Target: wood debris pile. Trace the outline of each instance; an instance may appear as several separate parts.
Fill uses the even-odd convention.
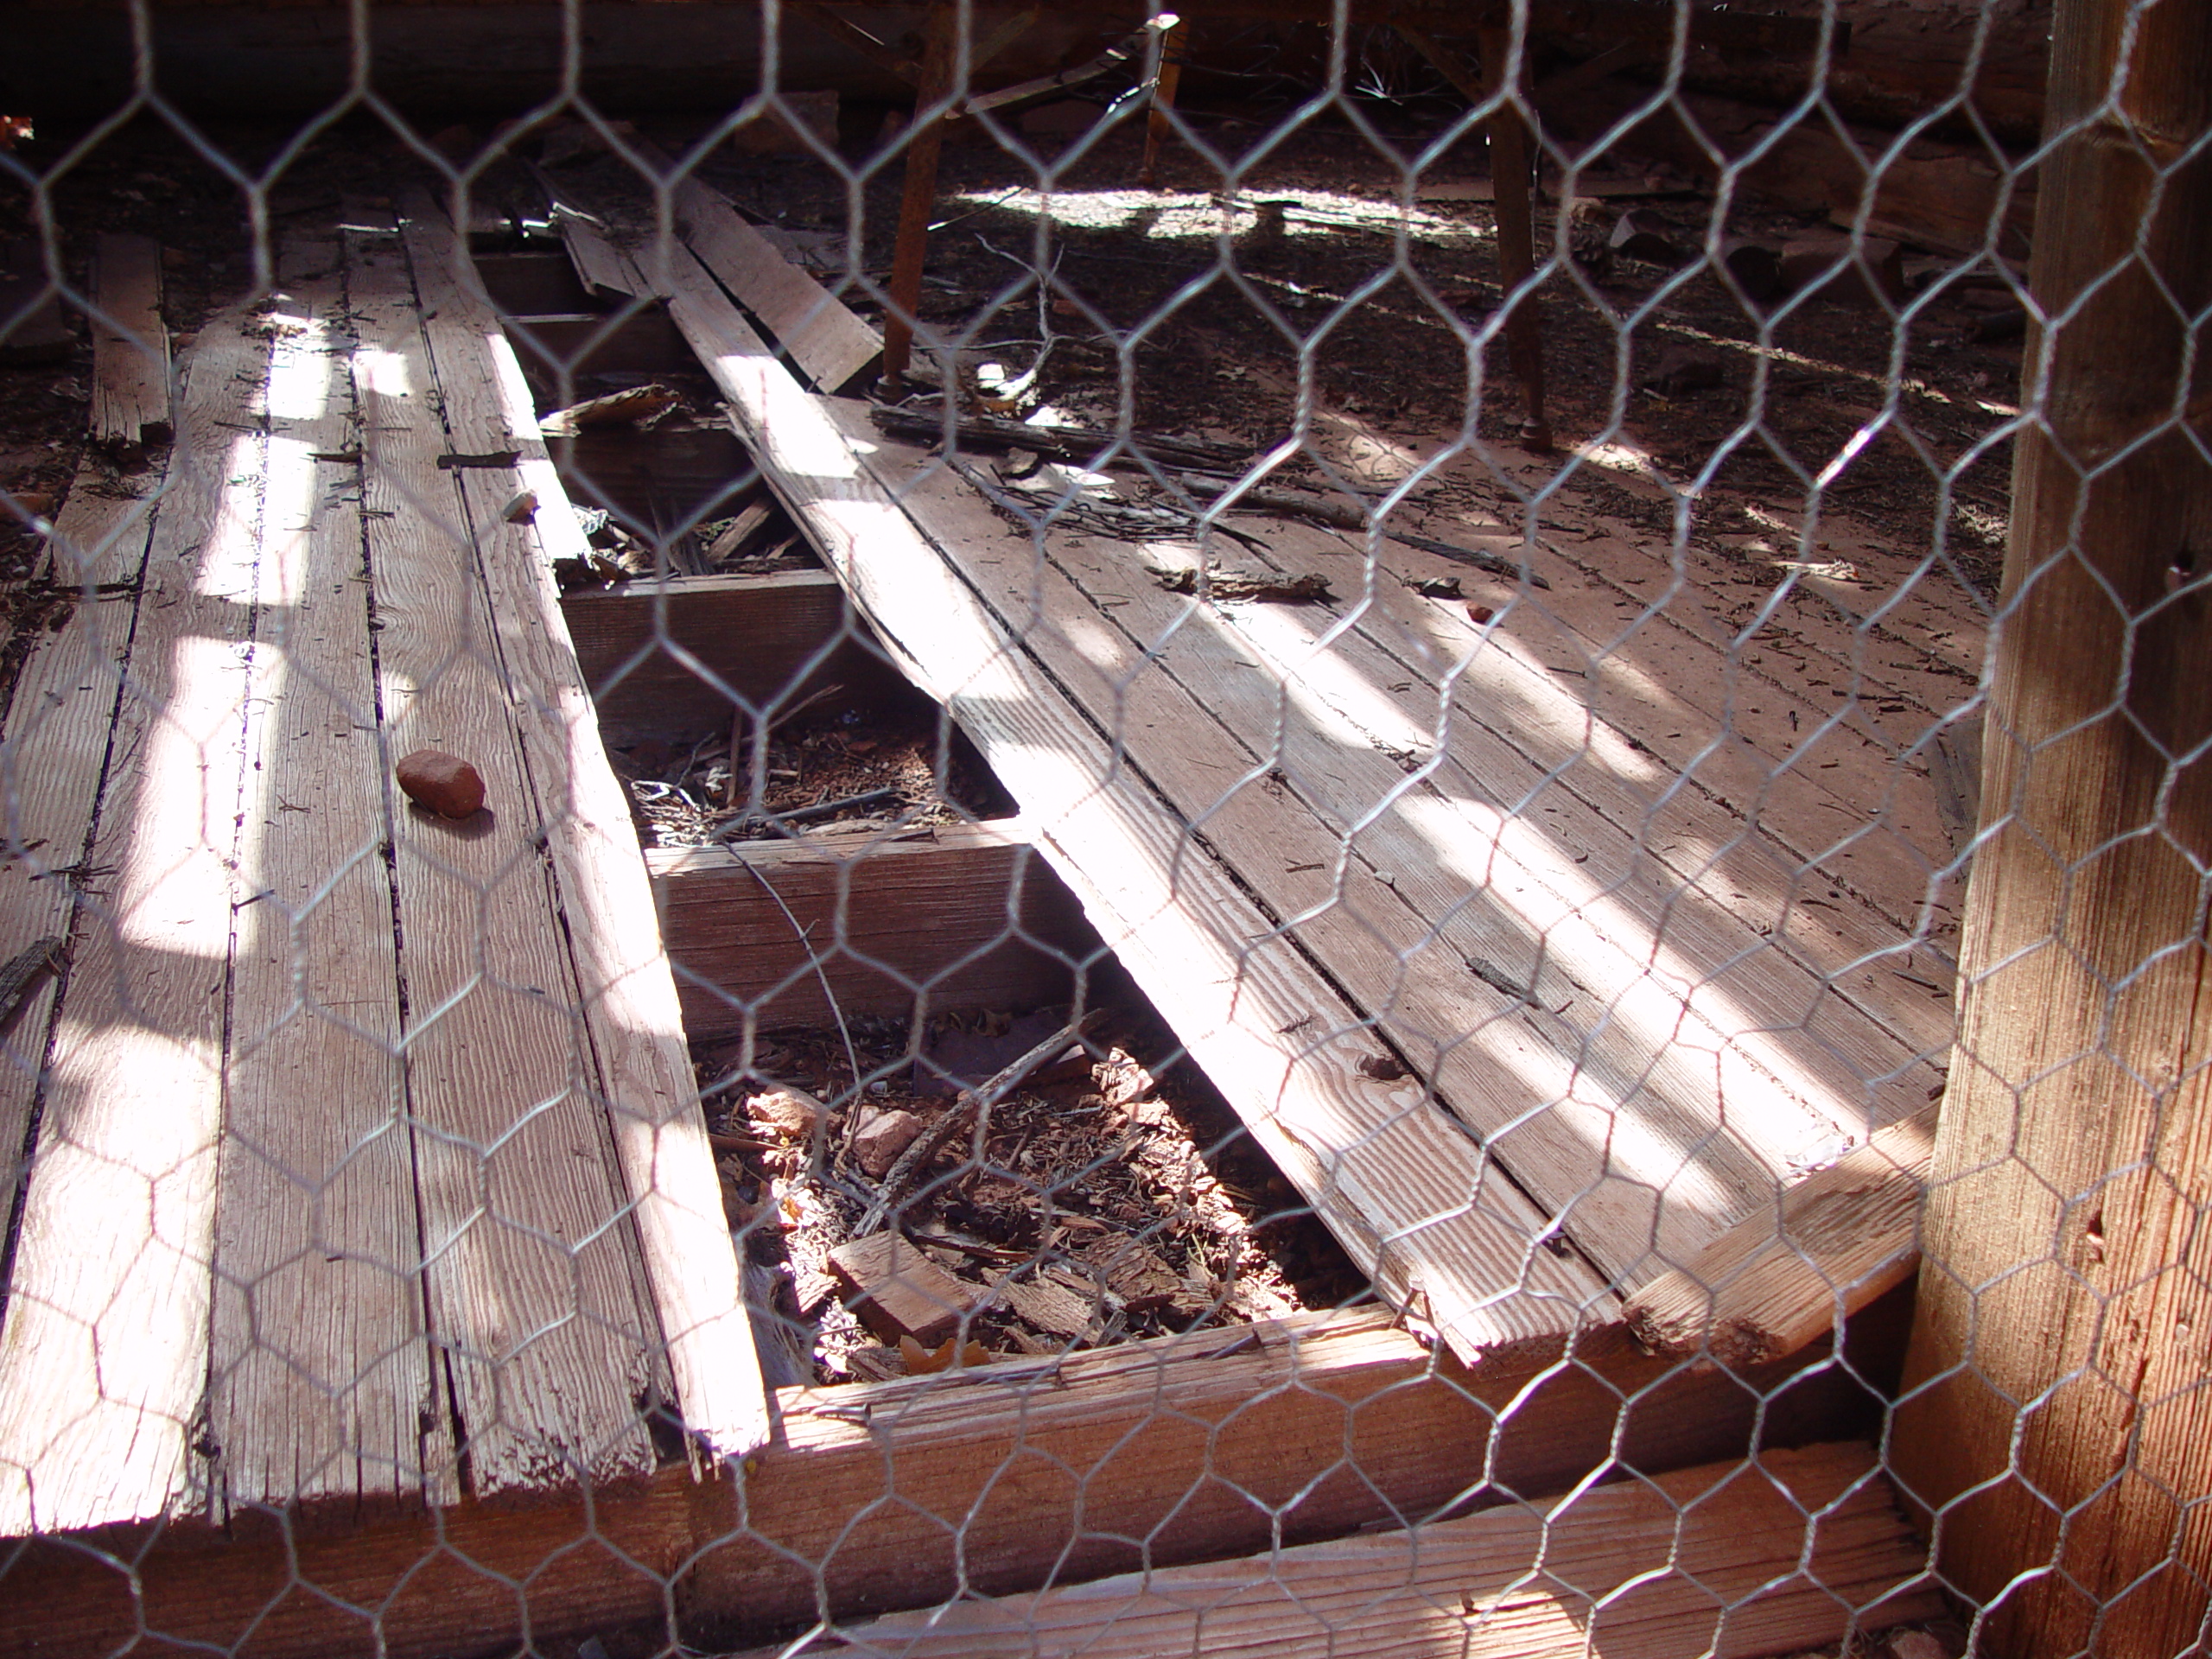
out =
[[[1053,1045],[1058,1055],[1006,1091],[981,1119],[947,1122],[963,1106],[931,1056],[969,1068],[969,1058],[1024,1046],[1059,1015],[984,1014],[933,1022],[908,1065],[906,1028],[885,1022],[852,1031],[861,1065],[878,1075],[855,1095],[838,1034],[790,1032],[754,1059],[753,1072],[806,1078],[820,1090],[753,1084],[709,1102],[730,1223],[743,1245],[781,1382],[880,1378],[1007,1356],[1052,1354],[1206,1325],[1245,1324],[1358,1294],[1363,1282],[1265,1160],[1234,1133],[1220,1138],[1186,1070],[1160,1076],[1132,1052],[1141,1021],[1116,1018],[1114,1036]],[[898,1169],[902,1153],[927,1148],[934,1130],[943,1144],[909,1173]],[[869,1225],[887,1195],[887,1225]]]

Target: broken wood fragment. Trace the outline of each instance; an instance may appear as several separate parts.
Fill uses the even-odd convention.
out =
[[[1847,1316],[1911,1275],[1919,1260],[1918,1220],[1938,1109],[1934,1106],[1878,1132],[1867,1144],[1780,1195],[1778,1211],[1763,1210],[1738,1222],[1683,1267],[1656,1279],[1629,1303],[1625,1318],[1638,1340],[1654,1352],[1678,1357],[1703,1354],[1733,1368],[1784,1358],[1827,1334]]]
[[[149,237],[112,232],[100,236],[94,266],[91,321],[95,358],[90,426],[94,442],[123,457],[134,458],[171,442],[174,433],[170,397],[170,347],[161,311],[161,250]]]
[[[677,393],[664,385],[650,383],[596,397],[541,416],[540,429],[546,436],[571,436],[588,428],[644,423],[666,413],[681,401]]]
[[[1491,574],[1515,581],[1525,580],[1533,588],[1549,590],[1550,583],[1529,567],[1488,552],[1424,537],[1394,531],[1389,533],[1393,541],[1486,571]]]
[[[954,1336],[964,1317],[980,1305],[985,1294],[982,1287],[956,1278],[893,1230],[856,1238],[830,1252],[827,1260],[831,1272],[846,1288],[853,1310],[872,1332],[888,1344],[906,1337],[930,1348]]]
[[[1155,571],[1158,583],[1169,592],[1201,596],[1214,601],[1253,601],[1297,603],[1323,602],[1332,597],[1326,577],[1314,574],[1296,575],[1222,571],[1208,573],[1202,582],[1200,573],[1192,568]]]
[[[1038,425],[984,415],[962,415],[948,423],[943,411],[871,404],[870,417],[885,434],[925,443],[942,442],[949,431],[955,443],[996,445],[1028,451],[1095,469],[1113,465],[1141,465],[1148,461],[1169,467],[1218,469],[1242,467],[1255,453],[1249,447],[1213,441],[1135,431],[1126,434],[1095,428]]]

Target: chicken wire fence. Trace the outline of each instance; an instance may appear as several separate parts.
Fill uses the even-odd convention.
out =
[[[2195,969],[2203,902],[2190,711],[2161,704],[2202,606],[2202,327],[2204,136],[2138,126],[2130,71],[2039,126],[1991,67],[2048,16],[1961,7],[1907,107],[1878,106],[1886,40],[1845,9],[1753,19],[1643,7],[1366,20],[768,8],[655,60],[646,11],[532,13],[504,57],[474,22],[360,6],[229,43],[138,3],[112,108],[45,115],[35,51],[120,16],[39,13],[16,69],[0,492],[10,519],[3,1138],[11,1195],[0,1338],[0,1644],[11,1651],[1173,1652],[1958,1651],[2031,1606],[2063,1652],[2115,1641],[2152,1585],[2197,1584],[2189,1474],[2143,1452],[2153,1408],[2187,1417],[2200,1382],[2108,1355],[2101,1319],[2188,1321],[2186,1242],[2099,1276],[2131,1202],[2183,1242],[2202,1207],[2185,1148],[2195,1051],[2145,1002]],[[2161,385],[2086,451],[2036,349],[2123,289],[2152,313]],[[2140,219],[2052,293],[2028,283],[2027,214],[2093,131],[2139,159]],[[1997,1242],[1945,1255],[1905,1358],[1934,1104],[1968,1074],[2015,1105],[1937,1154],[1933,1191]],[[1984,732],[1999,645],[2056,593],[2072,608],[2077,696],[2043,696],[2031,661]],[[2073,1395],[2114,1389],[2141,1405],[2090,1476],[2030,1466]],[[2035,1118],[2086,1068],[2152,1128],[2066,1159]],[[2085,483],[2004,566],[2016,440]],[[1834,1169],[1904,1209],[1750,1248]],[[2110,501],[2171,489],[2155,586],[2113,574]],[[1955,1056],[1954,997],[2061,956],[2068,1011],[1993,990]],[[1815,1338],[1728,1298],[1777,1268]],[[1967,909],[1967,871],[2001,847],[2042,868]],[[459,122],[434,29],[493,86]],[[242,116],[224,75],[256,73],[300,118]],[[2126,787],[2078,757],[2103,729],[2133,734]],[[1934,1440],[1984,1446],[1980,1474],[1948,1480]],[[2134,1540],[2126,1572],[2089,1565],[2101,1526]],[[1992,1579],[1993,1532],[2050,1547]]]

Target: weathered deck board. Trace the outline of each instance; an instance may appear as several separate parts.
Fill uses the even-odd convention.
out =
[[[94,290],[91,328],[95,353],[90,428],[95,442],[129,454],[169,442],[173,436],[170,345],[161,312],[161,248],[152,238],[130,233],[108,232],[99,238],[93,273]]]
[[[396,247],[358,250],[351,293],[368,370],[360,379],[362,444],[386,748],[392,760],[424,747],[460,753],[478,767],[488,787],[486,815],[453,826],[401,801],[394,809],[398,923],[408,1015],[407,1054],[431,1326],[453,1390],[458,1426],[478,1493],[647,1471],[654,1457],[633,1399],[656,1388],[650,1306],[641,1304],[641,1269],[606,1172],[606,1143],[537,826],[472,531],[451,472],[435,464],[459,445],[436,414],[436,385],[414,289]]]
[[[191,1447],[207,1379],[212,1249],[221,1108],[223,1018],[245,755],[244,702],[264,454],[258,410],[268,346],[239,316],[213,319],[195,348],[178,447],[149,543],[137,624],[113,734],[111,779],[85,863],[91,872],[57,1015],[51,1065],[0,1338],[0,1536],[155,1516],[193,1500],[205,1477]]]
[[[0,752],[0,809],[4,809],[5,857],[0,859],[0,950],[10,957],[38,939],[67,935],[75,896],[72,872],[83,865],[108,755],[118,688],[137,610],[135,594],[65,601],[74,607],[67,624],[27,660],[8,711]],[[142,475],[118,488],[89,457],[82,463],[48,543],[51,570],[57,587],[81,588],[136,582],[144,561],[160,475]],[[57,980],[50,974],[23,1000],[0,1046],[0,1192],[16,1192],[22,1154],[46,1055]]]
[[[426,1336],[404,1066],[384,772],[378,736],[358,464],[317,459],[346,451],[353,439],[353,348],[337,245],[308,242],[284,251],[286,293],[270,370],[265,512],[256,597],[261,610],[248,689],[248,752],[260,758],[241,809],[251,849],[238,875],[253,899],[239,911],[233,957],[227,1104],[215,1242],[215,1293],[207,1414],[220,1510],[299,1503],[369,1509],[397,1502],[453,1503],[461,1494],[449,1415]]]
[[[1358,1070],[1376,1052],[1364,1013],[1348,1004],[1240,888],[1192,827],[1125,765],[1065,692],[1035,668],[860,461],[821,404],[802,391],[699,267],[670,271],[671,313],[732,403],[734,416],[773,486],[805,524],[887,643],[969,731],[1037,824],[1040,848],[1084,901],[1090,918],[1254,1132],[1389,1296],[1421,1295],[1447,1340],[1469,1355],[1554,1330],[1604,1297],[1590,1274],[1535,1244],[1545,1219],[1463,1134],[1422,1104],[1419,1083],[1389,1082]]]
[[[517,470],[463,468],[461,480],[533,803],[534,830],[550,856],[554,895],[573,966],[583,1098],[613,1154],[600,1169],[622,1208],[615,1227],[642,1274],[643,1322],[658,1398],[671,1398],[693,1446],[727,1458],[750,1452],[770,1432],[766,1398],[676,995],[627,801],[605,756],[591,697],[563,621],[551,567],[584,554],[583,537],[544,448],[519,365],[487,302],[458,278],[451,228],[416,202],[405,230],[450,431],[468,449],[517,448]],[[518,522],[505,509],[518,487],[536,493],[542,510]]]

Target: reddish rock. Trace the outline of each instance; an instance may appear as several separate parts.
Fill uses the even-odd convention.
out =
[[[921,1134],[926,1126],[919,1116],[891,1109],[871,1114],[855,1133],[851,1143],[854,1156],[868,1176],[880,1179],[887,1173],[897,1160]]]
[[[813,1096],[798,1090],[785,1089],[748,1097],[744,1105],[747,1116],[757,1134],[804,1141],[811,1135],[817,1125],[828,1115],[825,1107]]]
[[[430,748],[412,753],[399,762],[396,770],[398,783],[410,800],[441,817],[456,820],[468,817],[483,807],[486,791],[482,777],[470,763],[449,753]]]

